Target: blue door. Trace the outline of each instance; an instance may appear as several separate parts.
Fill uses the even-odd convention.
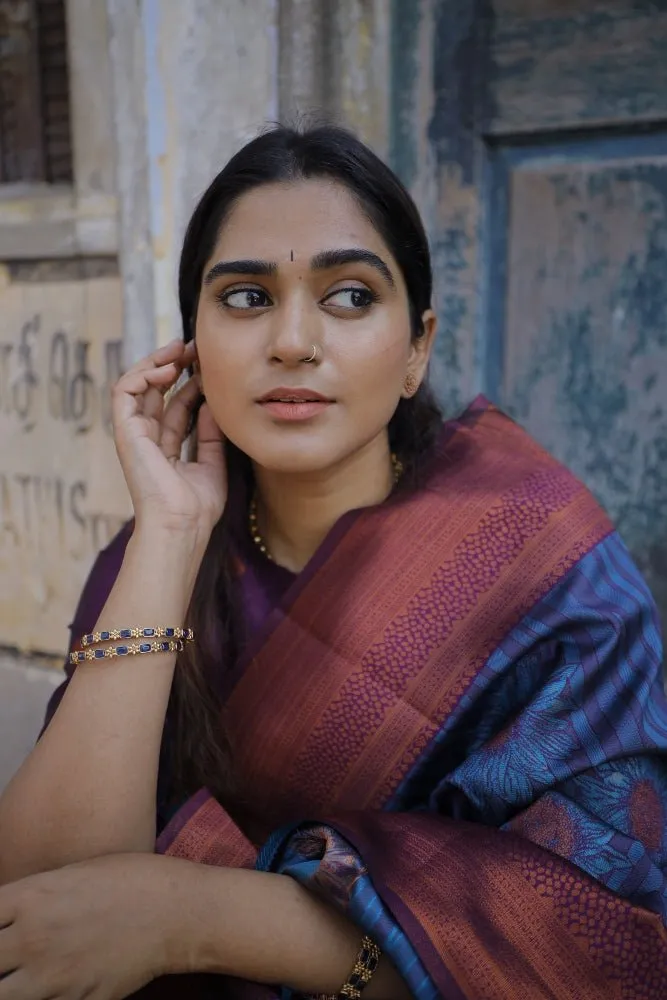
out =
[[[446,407],[453,410],[481,390],[512,414],[589,485],[610,513],[650,583],[667,625],[667,1],[659,0],[424,0],[413,5],[394,3],[393,160],[412,188],[431,226],[442,333],[432,374]]]

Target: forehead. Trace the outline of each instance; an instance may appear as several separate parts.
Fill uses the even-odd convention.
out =
[[[265,185],[244,194],[237,202],[218,235],[215,256],[256,257],[278,260],[291,253],[311,256],[322,250],[340,247],[363,247],[385,255],[389,253],[382,239],[353,196],[343,185],[323,179],[310,179],[295,182]]]

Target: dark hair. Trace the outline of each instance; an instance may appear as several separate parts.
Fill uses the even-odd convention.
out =
[[[302,128],[274,126],[244,146],[214,179],[196,207],[185,234],[179,272],[179,298],[185,340],[192,338],[204,266],[212,253],[220,231],[237,201],[246,193],[262,185],[323,177],[340,183],[349,190],[384,241],[401,269],[408,293],[412,338],[423,335],[422,314],[431,306],[432,272],[427,238],[418,211],[410,195],[392,171],[354,135],[339,126],[321,125]],[[231,751],[221,716],[218,676],[221,656],[229,668],[238,654],[237,611],[234,607],[227,510],[214,530],[198,576],[188,615],[188,624],[195,629],[197,640],[179,656],[170,706],[173,734],[172,781],[176,797],[187,795],[203,785],[222,801],[234,796]],[[416,484],[440,427],[441,414],[426,384],[409,400],[401,399],[389,426],[390,446],[404,465],[404,486]],[[248,475],[248,460],[239,450],[227,444],[227,464]]]

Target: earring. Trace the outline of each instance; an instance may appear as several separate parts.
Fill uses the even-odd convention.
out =
[[[413,373],[409,372],[406,376],[404,382],[404,391],[408,399],[415,395],[419,387],[419,382]]]

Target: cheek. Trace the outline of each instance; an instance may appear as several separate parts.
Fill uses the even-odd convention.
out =
[[[215,419],[223,431],[240,411],[243,400],[243,389],[247,375],[249,360],[243,337],[232,338],[217,324],[198,320],[195,335],[203,390]]]
[[[366,395],[371,392],[380,396],[395,395],[400,390],[406,371],[410,353],[410,339],[406,323],[393,321],[393,323],[380,323],[357,342],[342,348],[341,355],[351,385],[355,391],[355,395]]]

